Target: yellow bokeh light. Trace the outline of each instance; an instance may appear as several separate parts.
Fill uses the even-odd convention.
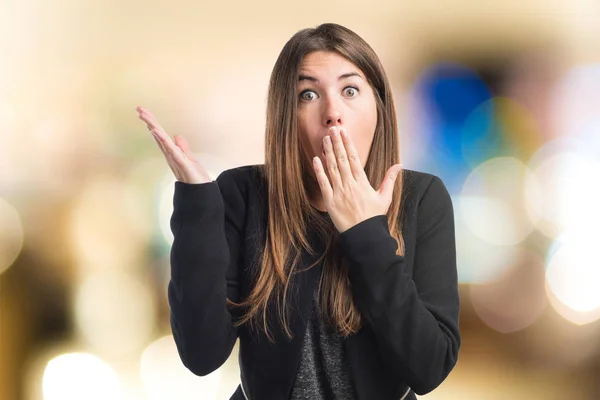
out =
[[[0,198],[0,273],[1,273],[10,267],[14,262],[20,253],[22,249],[24,237],[22,223],[19,214],[15,208],[2,198]]]
[[[144,256],[144,246],[151,234],[151,223],[139,205],[142,200],[136,197],[134,191],[128,186],[113,178],[101,177],[90,178],[90,183],[82,190],[82,194],[78,197],[72,214],[70,234],[75,257],[77,264],[82,271],[93,272],[111,269],[119,270],[134,269],[139,265]]]
[[[223,382],[222,369],[218,369],[207,376],[200,377],[193,374],[183,365],[176,348],[173,337],[169,335],[161,338],[152,343],[142,354],[140,364],[140,371],[144,388],[150,400],[158,400],[168,398],[184,400],[189,399],[196,399],[201,392],[203,399],[216,399],[222,388]],[[234,393],[232,389],[228,394]]]
[[[154,302],[148,285],[144,285],[125,272],[111,270],[89,276],[77,290],[75,301],[75,318],[78,329],[97,351],[103,354],[118,355],[130,355],[142,349],[150,338],[154,328]]]

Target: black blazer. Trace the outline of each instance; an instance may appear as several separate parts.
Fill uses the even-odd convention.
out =
[[[349,276],[355,301],[366,322],[361,330],[344,341],[344,349],[359,400],[399,400],[409,391],[406,399],[417,399],[414,393],[424,394],[433,390],[446,378],[456,363],[461,340],[458,324],[459,305],[453,208],[450,197],[442,181],[434,175],[404,169],[404,199],[403,235],[406,249],[404,257],[395,255],[397,244],[389,232],[385,215],[373,217],[339,234],[340,245],[350,264]],[[274,332],[276,344],[271,344],[262,332],[251,332],[245,327],[233,328],[232,321],[240,311],[226,307],[226,297],[236,301],[248,295],[266,230],[266,197],[261,165],[235,168],[225,171],[213,182],[198,184],[175,183],[174,208],[171,223],[174,240],[171,251],[171,278],[168,289],[172,331],[182,361],[189,370],[198,375],[206,375],[217,369],[228,359],[237,338],[240,342],[239,360],[242,383],[230,399],[275,400],[289,398],[297,367],[313,293],[320,278],[315,268],[297,275],[291,284],[298,297],[297,311],[289,322],[294,339],[288,340],[280,329]],[[318,255],[303,254],[303,262],[313,262]],[[280,326],[273,318],[273,327]]]

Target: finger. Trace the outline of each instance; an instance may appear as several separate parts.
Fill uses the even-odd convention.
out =
[[[334,127],[330,129],[330,135],[332,142],[337,165],[340,173],[341,179],[343,183],[349,183],[354,181],[351,168],[348,160],[348,156],[341,136],[340,132],[343,128],[338,129]]]
[[[173,159],[169,153],[162,147],[162,145],[159,140],[155,137],[154,138],[162,152],[169,167],[173,172],[175,176],[180,181],[183,175],[181,169]]]
[[[386,198],[391,199],[395,185],[396,180],[402,168],[401,164],[396,164],[391,167],[387,171],[378,191],[382,195]]]
[[[161,140],[161,136],[157,135],[156,130],[149,128],[153,136],[159,147],[163,153],[170,167],[173,171],[176,176],[179,174],[178,178],[183,176],[184,167],[186,163],[190,161],[187,155],[183,154],[183,150],[173,143],[165,140]]]
[[[174,138],[175,144],[180,147],[185,154],[189,157],[191,155],[189,151],[189,144],[185,138],[177,134]]]
[[[147,124],[147,128],[149,129],[160,149],[162,151],[169,166],[178,180],[180,180],[183,176],[183,164],[186,158],[181,156],[181,150],[173,142],[168,134],[162,128],[154,116],[148,111],[142,107],[138,107],[139,117],[141,119]]]
[[[139,118],[146,123],[147,128],[151,131],[153,131],[157,132],[159,128],[164,132],[164,130],[160,125],[157,120],[150,112],[146,111],[140,107],[139,110]]]
[[[156,118],[148,111],[142,107],[138,107],[139,117],[145,122],[157,141],[166,158],[168,163],[178,180],[187,179],[195,161],[184,152],[171,138],[158,122]],[[184,140],[185,144],[183,145],[187,145],[187,141]],[[189,151],[189,146],[186,147]]]
[[[142,107],[138,107],[137,109],[140,117],[142,119],[146,122],[150,124],[157,125],[159,125],[158,122],[157,118],[148,110]]]
[[[147,127],[151,134],[154,140],[155,140],[159,147],[162,152],[167,156],[168,154],[165,148],[161,142],[158,137],[149,125]]]
[[[153,138],[157,144],[159,148],[167,160],[170,160],[171,158],[169,153],[166,148],[159,139],[158,137],[150,127],[148,125],[148,128]]]
[[[318,183],[324,200],[328,200],[325,203],[328,204],[328,201],[333,195],[333,190],[331,186],[328,178],[322,163],[319,157],[313,157],[313,166]]]
[[[157,118],[149,111],[143,108],[139,107],[138,110],[140,120],[141,119],[148,125],[151,127],[159,126]]]
[[[186,166],[187,165],[192,162],[183,151],[181,148],[171,141],[170,143],[165,143],[165,141],[161,141],[161,143],[164,147],[167,153],[172,159],[177,166],[183,171]]]
[[[181,164],[182,163],[189,159],[183,151],[170,137],[161,127],[150,127],[151,131],[155,137],[159,142],[164,150],[165,154],[170,154],[175,161]]]
[[[160,124],[159,124],[157,119],[148,111],[142,108],[139,108],[143,111],[140,111],[139,116],[147,125],[148,127],[155,135],[165,147],[165,149],[172,148],[175,144],[171,138]]]
[[[342,129],[341,134],[348,158],[349,165],[352,172],[353,176],[357,181],[363,178],[367,178],[361,161],[357,150],[355,147],[353,142],[345,129]]]
[[[333,189],[341,188],[343,183],[339,172],[337,164],[336,157],[334,153],[333,147],[331,139],[328,134],[324,139],[324,143],[325,157],[327,164],[327,168]]]
[[[159,134],[157,133],[155,129],[148,126],[148,128],[162,151],[166,157],[170,157],[174,154],[174,149],[169,147],[168,145],[168,141],[163,140]],[[176,145],[173,146],[177,147]]]

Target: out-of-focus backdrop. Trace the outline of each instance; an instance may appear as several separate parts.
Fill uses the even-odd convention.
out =
[[[404,167],[437,174],[446,183],[454,202],[462,304],[461,325],[464,341],[457,367],[439,389],[423,397],[429,400],[466,399],[600,399],[600,262],[598,257],[600,216],[600,3],[596,0],[411,1],[347,0],[288,2],[261,0],[248,2],[7,0],[0,3],[0,396],[2,400],[141,399],[228,399],[238,383],[237,347],[222,368],[203,378],[192,375],[180,363],[170,331],[166,292],[172,236],[168,228],[175,179],[134,108],[140,104],[154,112],[170,134],[183,134],[214,178],[226,168],[263,162],[265,98],[270,71],[282,46],[297,30],[332,21],[348,26],[369,42],[382,60],[395,90]]]

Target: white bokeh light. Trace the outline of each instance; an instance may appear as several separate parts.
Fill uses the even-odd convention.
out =
[[[536,156],[535,163],[532,167],[535,180],[540,187],[541,195],[528,197],[528,203],[541,217],[538,228],[549,237],[553,238],[569,230],[580,230],[592,226],[597,226],[600,222],[600,210],[598,206],[600,202],[600,186],[594,184],[600,175],[600,164],[597,160],[585,153],[577,152],[575,148],[565,148],[562,152],[555,149],[553,151],[541,150],[545,156]]]
[[[94,355],[83,353],[71,353],[61,355],[49,361],[44,371],[42,385],[44,400],[79,400],[83,399],[90,400],[118,400],[123,398],[121,385],[115,371],[106,363]]]
[[[576,136],[593,140],[589,145],[595,147],[595,151],[600,155],[600,115],[598,108],[600,101],[600,64],[579,65],[568,71],[557,85],[553,96],[551,113],[553,120],[561,136],[570,137]]]
[[[170,221],[173,211],[173,199],[176,179],[170,170],[165,176],[158,186],[157,194],[158,196],[158,221],[161,234],[167,244],[170,245],[173,243],[174,237],[170,227]]]
[[[535,190],[538,186],[526,165],[517,159],[510,157],[502,157],[489,160],[481,164],[471,172],[465,181],[458,206],[465,224],[474,234],[490,243],[500,245],[515,245],[521,243],[534,229],[537,218],[535,214],[529,213],[525,206],[526,190]]]
[[[477,235],[466,225],[464,213],[470,211],[465,207],[455,207],[455,222],[458,272],[459,281],[464,283],[479,284],[487,283],[493,281],[516,262],[519,254],[515,246],[504,246],[491,243],[483,239]],[[462,198],[458,197],[453,199],[453,203],[458,204],[462,203]]]
[[[577,324],[583,324],[590,323],[600,318],[600,293],[597,289],[597,284],[600,280],[600,264],[597,260],[595,232],[582,232],[575,234],[567,234],[557,240],[548,255],[546,278],[550,301],[558,313],[566,319]]]

